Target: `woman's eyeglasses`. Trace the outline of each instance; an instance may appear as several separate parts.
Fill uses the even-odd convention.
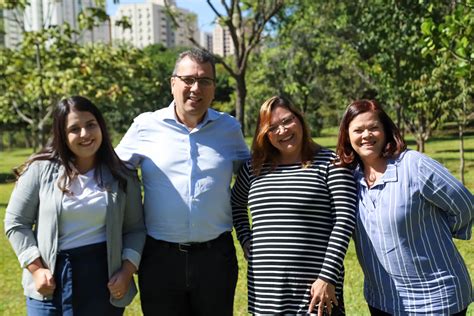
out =
[[[296,116],[292,115],[292,116],[282,119],[279,124],[274,125],[270,125],[267,131],[267,132],[272,134],[276,134],[280,131],[280,127],[282,127],[286,129],[288,128],[295,122]]]

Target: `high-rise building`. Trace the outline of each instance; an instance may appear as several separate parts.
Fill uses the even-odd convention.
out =
[[[213,52],[213,38],[212,33],[206,32],[201,32],[200,43],[201,46],[210,52]]]
[[[223,26],[217,21],[214,28],[212,37],[213,43],[213,53],[220,56],[224,57],[235,54],[235,48],[231,38],[230,33],[227,27]]]
[[[145,3],[119,4],[117,11],[112,18],[112,37],[114,42],[122,41],[131,43],[135,47],[142,48],[155,43],[161,43],[167,47],[184,46],[192,46],[189,35],[197,41],[199,40],[199,30],[197,24],[197,15],[187,10],[176,7],[175,1],[170,1],[171,9],[175,10],[177,22],[179,26],[175,28],[171,19],[167,14],[167,9],[163,0],[149,0]],[[115,22],[123,19],[125,17],[131,25],[131,28],[125,29],[120,26],[116,26]]]
[[[96,8],[95,0],[30,0],[28,5],[23,12],[21,9],[9,10],[4,10],[5,46],[12,48],[17,47],[21,41],[23,32],[28,31],[37,31],[53,25],[59,25],[66,22],[70,24],[73,29],[79,30],[78,16],[81,11],[88,8]],[[99,26],[95,27],[91,30],[85,30],[76,35],[74,39],[79,43],[98,42],[110,42],[110,30],[109,21]]]
[[[23,12],[16,10],[2,10],[3,12],[2,16],[2,20],[4,32],[4,37],[3,42],[5,47],[12,48],[16,47],[20,43],[22,39],[22,34],[24,31],[24,19]]]

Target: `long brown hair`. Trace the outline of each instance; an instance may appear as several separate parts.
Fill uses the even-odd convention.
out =
[[[277,107],[283,107],[292,112],[302,125],[303,134],[301,151],[302,163],[303,167],[309,165],[313,159],[314,155],[320,148],[313,140],[308,126],[301,112],[288,100],[280,96],[273,96],[265,101],[262,105],[260,109],[252,145],[252,167],[254,175],[259,175],[262,171],[263,164],[267,163],[270,164],[270,170],[273,170],[277,165],[277,159],[281,153],[270,143],[268,136],[268,132],[271,122],[271,112]]]
[[[102,142],[96,153],[96,167],[94,176],[99,186],[104,188],[102,176],[102,167],[107,166],[113,177],[119,181],[120,186],[124,191],[126,188],[126,181],[124,174],[131,172],[116,154],[113,147],[107,130],[105,121],[100,111],[91,101],[84,97],[80,96],[73,96],[62,100],[56,106],[53,113],[52,137],[44,148],[37,153],[33,155],[23,164],[19,167],[13,170],[17,178],[23,174],[31,163],[35,161],[44,160],[54,161],[65,167],[65,173],[58,181],[59,188],[65,192],[69,192],[69,184],[78,177],[79,172],[74,164],[75,156],[67,145],[66,124],[68,115],[72,109],[82,112],[89,112],[96,118],[102,134]]]
[[[349,125],[355,117],[363,113],[370,112],[374,112],[382,124],[386,140],[386,144],[380,155],[385,158],[394,158],[396,157],[407,148],[406,144],[398,128],[381,106],[374,100],[368,100],[364,99],[362,100],[354,101],[347,107],[340,124],[337,146],[336,151],[341,166],[347,167],[353,169],[362,162],[359,156],[352,147],[349,136]]]

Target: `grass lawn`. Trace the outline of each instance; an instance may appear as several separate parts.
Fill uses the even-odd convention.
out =
[[[21,286],[21,270],[17,260],[4,234],[2,233],[0,239],[0,315],[25,315],[25,309],[24,298]],[[355,255],[352,242],[345,260],[346,274],[344,293],[347,311],[347,315],[369,315],[362,293],[363,276]],[[0,152],[0,214],[1,222],[0,227],[3,233],[3,221],[6,206],[14,183],[5,183],[13,178],[10,173],[11,167],[21,164],[32,151],[25,148],[11,151]],[[459,178],[458,168],[459,164],[458,150],[459,146],[457,139],[449,136],[439,136],[431,139],[426,146],[426,154],[441,162],[455,175]],[[240,270],[235,299],[235,315],[246,315],[247,302],[246,279],[246,264],[240,247],[236,242]],[[466,172],[465,177],[467,186],[473,193],[474,189],[474,136],[468,136],[465,141],[465,148]],[[456,244],[468,266],[471,277],[474,283],[474,248],[471,241],[461,241],[455,240]],[[315,140],[322,145],[334,149],[336,141],[336,129],[324,130],[323,135]],[[131,306],[126,309],[126,315],[141,315],[139,303],[139,299],[135,298]],[[413,139],[408,138],[409,148],[416,148]],[[474,314],[474,306],[468,310],[468,315]]]

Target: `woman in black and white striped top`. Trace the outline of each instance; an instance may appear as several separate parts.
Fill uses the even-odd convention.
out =
[[[286,100],[280,97],[272,97],[262,105],[252,146],[252,159],[242,167],[232,191],[233,218],[238,237],[248,261],[248,300],[249,312],[253,314],[302,314],[313,311],[323,316],[324,307],[333,315],[344,315],[342,290],[344,273],[343,262],[355,222],[356,187],[351,172],[332,163],[336,156],[332,151],[322,148],[313,142],[303,117],[299,111]],[[247,207],[250,211],[253,224],[250,228]]]

